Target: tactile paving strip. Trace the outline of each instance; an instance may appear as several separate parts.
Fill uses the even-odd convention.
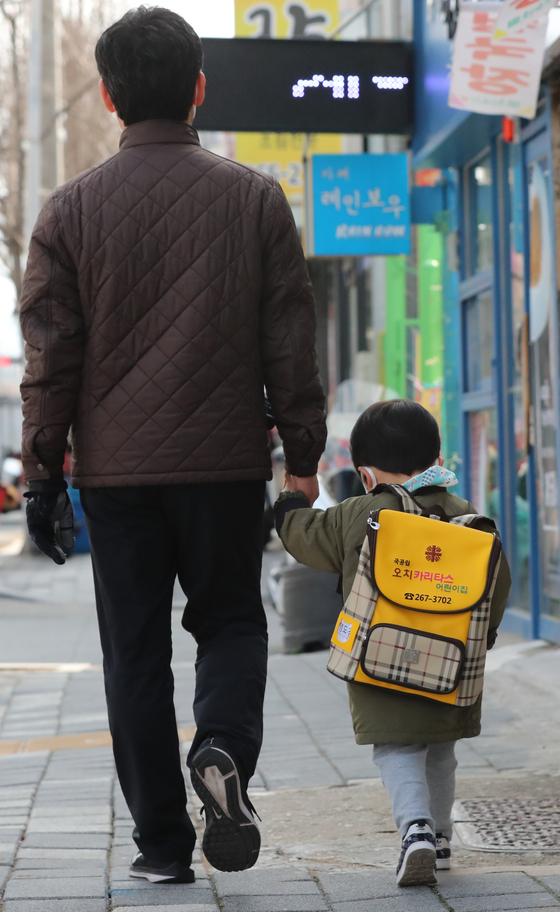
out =
[[[548,798],[510,798],[500,799],[484,798],[458,801],[454,803],[453,814],[457,834],[465,846],[491,852],[526,854],[560,853],[560,797]]]

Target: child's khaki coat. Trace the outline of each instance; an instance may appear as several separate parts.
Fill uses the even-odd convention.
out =
[[[284,516],[279,535],[287,550],[297,561],[316,569],[342,575],[344,602],[348,596],[357,568],[359,554],[366,532],[366,520],[373,509],[399,509],[398,497],[387,493],[352,498],[325,511],[310,509],[304,493],[282,494],[276,506],[277,520]],[[476,736],[480,733],[481,698],[470,707],[458,707],[441,703],[419,696],[404,694],[361,683],[347,683],[350,705],[357,744],[406,743],[412,744],[447,741]],[[449,516],[476,512],[472,505],[442,488],[423,488],[413,496],[423,505],[440,504]],[[511,581],[509,567],[503,554],[491,608],[490,630],[497,628],[503,616]],[[481,531],[495,531],[489,527],[480,526]]]

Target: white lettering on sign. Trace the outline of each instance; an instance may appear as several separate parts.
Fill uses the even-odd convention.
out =
[[[321,176],[325,179],[332,180],[336,177],[341,178],[348,180],[350,179],[349,168],[336,169],[329,167],[321,171]]]
[[[360,81],[359,76],[352,75],[347,77],[343,75],[334,75],[331,79],[327,79],[322,75],[316,74],[310,79],[300,79],[292,87],[292,95],[296,98],[301,98],[305,97],[305,90],[319,87],[332,89],[332,98],[345,98],[347,89],[348,98],[360,98]]]
[[[405,237],[406,225],[376,225],[374,233],[374,237]]]
[[[378,89],[388,89],[401,90],[408,84],[409,80],[407,77],[399,76],[373,76],[372,81]]]
[[[373,233],[373,225],[357,225],[339,224],[336,229],[336,239],[355,237],[361,238],[362,237],[371,237]]]
[[[393,193],[388,200],[389,205],[383,208],[383,211],[388,213],[391,212],[395,215],[396,219],[400,217],[400,213],[406,210],[406,206],[402,205],[401,201],[399,196]]]
[[[368,189],[366,200],[362,200],[362,193],[357,189],[350,193],[342,194],[340,187],[335,187],[331,190],[325,190],[321,192],[320,200],[323,206],[333,205],[338,212],[344,205],[349,216],[358,216],[360,208],[382,207],[384,213],[392,213],[396,219],[400,218],[401,213],[406,210],[406,206],[402,204],[400,196],[396,194],[391,194],[388,199],[388,205],[381,197],[380,188]],[[322,176],[328,179],[332,179],[330,173],[331,169],[324,171]],[[342,176],[344,172],[339,172],[337,176]]]
[[[359,98],[360,92],[360,81],[358,76],[347,76],[347,88],[348,98]]]

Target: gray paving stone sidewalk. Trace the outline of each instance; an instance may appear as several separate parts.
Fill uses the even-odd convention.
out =
[[[368,749],[354,744],[344,686],[325,672],[325,653],[290,656],[281,655],[281,628],[270,606],[272,652],[265,715],[265,741],[250,795],[262,816],[263,847],[257,868],[237,874],[222,874],[207,867],[198,849],[194,857],[195,884],[158,886],[128,878],[128,864],[133,853],[132,822],[116,778],[110,747],[27,751],[28,740],[108,730],[88,557],[75,558],[59,569],[40,558],[0,558],[0,591],[19,598],[0,597],[0,909],[4,912],[176,912],[346,912],[512,912],[516,910],[560,910],[560,856],[487,854],[455,844],[453,872],[440,874],[438,887],[397,890],[394,875],[399,840]],[[557,649],[544,650],[507,663],[488,675],[483,736],[460,745],[459,797],[557,794],[560,759],[560,709],[557,698],[560,674]],[[177,717],[179,727],[193,726],[191,703],[194,678],[194,645],[180,626],[182,595],[177,591],[173,615]],[[77,671],[59,665],[34,671],[8,666],[15,663],[83,663]],[[191,814],[201,829],[197,800],[187,782]],[[24,751],[2,755],[3,744],[20,741]]]

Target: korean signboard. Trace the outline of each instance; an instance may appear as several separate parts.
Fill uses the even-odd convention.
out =
[[[408,254],[410,247],[410,215],[407,154],[314,155],[308,164],[306,195],[307,212],[306,225],[306,240],[307,254],[311,256],[379,255]]]
[[[209,130],[270,131],[317,133],[351,133],[408,134],[412,131],[413,67],[411,43],[402,41],[321,41],[230,38],[208,38],[203,40],[204,68],[211,90],[197,113],[197,128]]]
[[[496,41],[494,35],[501,3],[478,2],[461,4],[459,22],[454,44],[452,72],[448,103],[450,107],[481,113],[533,118],[535,114],[544,53],[547,22],[546,17],[535,19],[525,29]]]
[[[325,38],[327,33],[339,24],[339,0],[301,0],[287,4],[284,0],[267,0],[263,2],[252,0],[235,0],[235,34],[239,37],[262,38]],[[305,137],[304,133],[275,133],[238,132],[236,136],[236,159],[272,175],[279,180],[291,206],[303,205],[304,180],[302,159]],[[341,151],[341,137],[336,134],[312,134],[309,152],[337,153]]]
[[[283,0],[267,0],[263,2],[252,0],[235,0],[235,32],[237,37],[268,38],[315,38],[326,38],[329,32],[337,26],[339,19],[339,0],[294,0],[290,2]]]

